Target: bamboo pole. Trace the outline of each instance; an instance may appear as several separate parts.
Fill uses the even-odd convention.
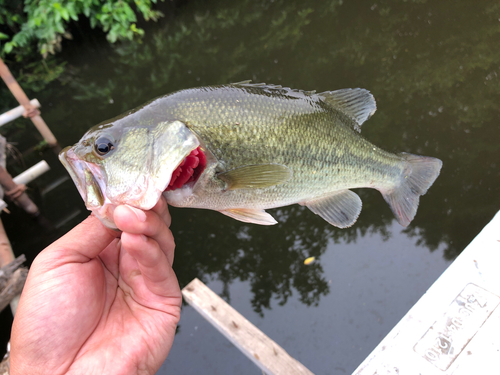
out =
[[[3,80],[11,92],[17,100],[26,110],[25,114],[29,116],[35,126],[49,145],[52,147],[59,147],[55,137],[39,114],[40,112],[32,106],[29,99],[24,92],[13,76],[10,71],[1,58],[0,59],[0,75]]]
[[[33,216],[39,216],[39,209],[22,189],[20,189],[21,185],[17,185],[13,180],[11,175],[7,171],[5,168],[0,166],[0,183],[4,188],[7,194],[11,194],[11,198],[14,202],[25,210],[25,211]]]

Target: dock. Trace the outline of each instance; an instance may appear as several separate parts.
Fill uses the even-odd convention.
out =
[[[352,375],[443,375],[500,374],[500,366],[500,211],[493,219],[466,248],[356,370]]]

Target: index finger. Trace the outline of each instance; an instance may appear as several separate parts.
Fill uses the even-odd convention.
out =
[[[159,215],[168,228],[170,227],[171,223],[171,216],[168,209],[168,205],[166,200],[164,196],[163,197],[162,195],[157,203],[151,210]]]
[[[160,249],[165,253],[171,265],[173,263],[175,243],[171,232],[168,226],[171,220],[168,212],[168,208],[165,199],[149,211],[143,211],[134,207],[122,205],[117,207],[114,212],[114,221],[118,228],[123,231],[122,240],[125,234],[144,235],[151,238],[156,241]]]

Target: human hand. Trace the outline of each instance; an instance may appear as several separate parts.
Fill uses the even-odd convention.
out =
[[[175,244],[169,227],[171,219],[163,196],[153,209],[147,212],[121,205],[115,209],[114,216],[115,224],[124,232],[119,233],[106,228],[92,215],[64,236],[42,251],[33,262],[19,304],[12,328],[10,362],[10,374],[153,374],[158,370],[170,351],[179,319],[182,298],[177,279],[172,268]]]

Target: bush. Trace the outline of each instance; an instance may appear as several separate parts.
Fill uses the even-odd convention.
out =
[[[71,21],[78,21],[82,15],[88,18],[92,28],[99,27],[107,34],[107,40],[111,43],[121,40],[131,40],[135,37],[144,35],[144,31],[136,26],[137,18],[136,13],[141,13],[145,20],[156,20],[164,15],[160,11],[152,10],[152,4],[158,0],[26,0],[22,3],[5,0],[0,0],[0,40],[2,44],[0,51],[1,55],[16,53],[19,61],[23,54],[20,49],[31,49],[34,43],[36,43],[38,51],[44,58],[49,54],[53,54],[61,48],[62,37],[71,38],[71,34],[68,31],[68,26]]]

